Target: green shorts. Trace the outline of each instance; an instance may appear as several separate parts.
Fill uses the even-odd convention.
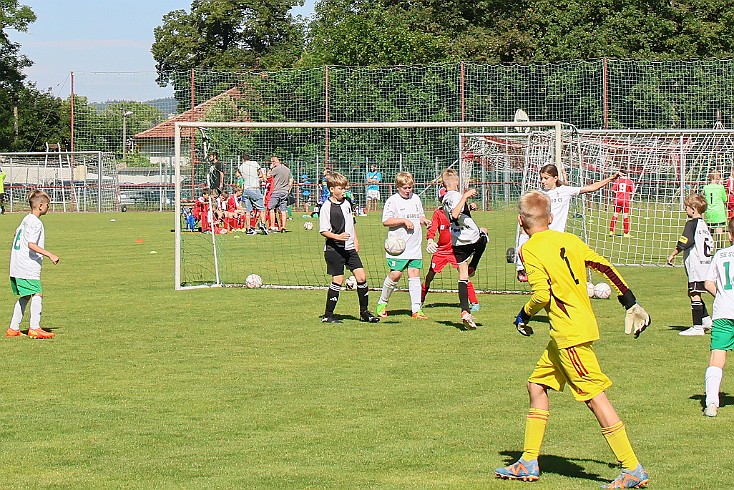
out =
[[[10,277],[11,288],[14,294],[22,297],[32,295],[38,293],[42,293],[41,281],[32,279],[25,279]]]
[[[734,320],[728,319],[715,319],[713,323],[711,334],[710,349],[713,350],[720,350],[729,351],[734,350]]]
[[[422,259],[401,259],[387,258],[386,260],[388,268],[392,271],[403,271],[409,268],[422,269]]]

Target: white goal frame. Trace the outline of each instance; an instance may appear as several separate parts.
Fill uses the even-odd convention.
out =
[[[181,211],[181,173],[182,155],[181,151],[182,137],[182,129],[187,128],[227,128],[252,129],[257,128],[290,129],[376,129],[403,128],[457,128],[457,135],[465,128],[552,128],[555,135],[555,160],[560,163],[562,154],[562,130],[564,123],[557,121],[454,121],[450,122],[322,122],[318,123],[310,122],[178,122],[174,123],[175,153],[175,248],[174,255],[175,265],[174,278],[176,290],[204,287],[214,287],[222,285],[217,277],[214,284],[201,286],[181,286],[181,235],[182,231],[180,219]],[[461,155],[457,155],[457,161],[461,161]]]

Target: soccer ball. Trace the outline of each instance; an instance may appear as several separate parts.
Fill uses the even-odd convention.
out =
[[[346,289],[351,290],[355,289],[357,286],[357,281],[355,277],[351,276],[345,281],[345,285]]]
[[[313,224],[312,222],[308,221],[303,224],[304,230],[312,230],[314,225]]]
[[[384,245],[385,251],[389,254],[395,256],[402,254],[405,250],[406,246],[406,242],[403,238],[391,236],[386,239]]]
[[[587,293],[589,298],[593,298],[595,295],[595,287],[593,283],[591,282],[587,282]]]
[[[602,282],[597,284],[594,288],[594,297],[601,299],[608,299],[611,295],[611,288],[606,282]]]
[[[247,288],[260,288],[262,285],[262,279],[259,275],[255,274],[249,274],[246,279],[245,284]]]

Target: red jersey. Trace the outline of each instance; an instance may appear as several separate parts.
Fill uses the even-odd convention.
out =
[[[233,195],[230,195],[226,203],[225,207],[225,211],[231,212],[235,212],[236,211],[238,206],[237,201],[238,203],[238,197],[237,199],[236,195],[232,194]]]
[[[626,176],[622,176],[617,179],[614,183],[612,187],[612,191],[614,194],[614,199],[615,203],[630,203],[632,194],[635,192],[635,186],[633,182],[630,178]]]
[[[726,186],[727,194],[734,194],[734,176],[731,176],[727,178],[726,182]]]
[[[207,204],[203,197],[199,197],[195,202],[193,207],[192,214],[196,220],[200,220],[204,214],[204,209]]]
[[[449,254],[453,256],[453,251],[451,241],[450,223],[442,207],[438,207],[433,213],[431,225],[427,232],[427,239],[434,239],[438,246],[437,254]],[[435,239],[437,232],[438,234],[438,239]]]

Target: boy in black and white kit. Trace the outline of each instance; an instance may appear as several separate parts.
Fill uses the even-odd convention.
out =
[[[319,231],[326,239],[324,255],[327,266],[327,274],[332,275],[332,282],[327,292],[327,298],[325,312],[320,321],[327,323],[342,323],[342,320],[335,317],[334,312],[344,278],[344,266],[351,270],[357,282],[357,291],[360,308],[360,321],[374,323],[380,319],[368,311],[368,289],[365,271],[358,253],[359,244],[356,232],[351,202],[343,196],[349,183],[345,176],[338,173],[330,173],[326,178],[326,182],[331,195],[321,206],[319,218]]]
[[[690,298],[692,314],[693,326],[678,333],[683,336],[701,336],[705,334],[705,330],[711,329],[712,322],[701,296],[706,290],[704,282],[714,254],[714,242],[708,227],[702,217],[707,208],[707,202],[702,195],[693,193],[684,199],[685,210],[690,220],[686,222],[683,232],[676,245],[676,249],[670,254],[667,260],[668,265],[673,265],[674,258],[680,252],[684,252],[684,264],[688,279],[688,294]]]
[[[451,225],[450,227],[453,251],[458,265],[458,284],[459,298],[462,312],[461,319],[467,329],[476,329],[476,324],[470,312],[470,305],[468,295],[468,280],[474,274],[488,241],[486,231],[480,229],[472,218],[467,201],[476,194],[476,189],[469,189],[462,195],[459,191],[459,178],[456,171],[452,169],[446,169],[442,175],[443,184],[447,191],[444,196],[442,205]]]

